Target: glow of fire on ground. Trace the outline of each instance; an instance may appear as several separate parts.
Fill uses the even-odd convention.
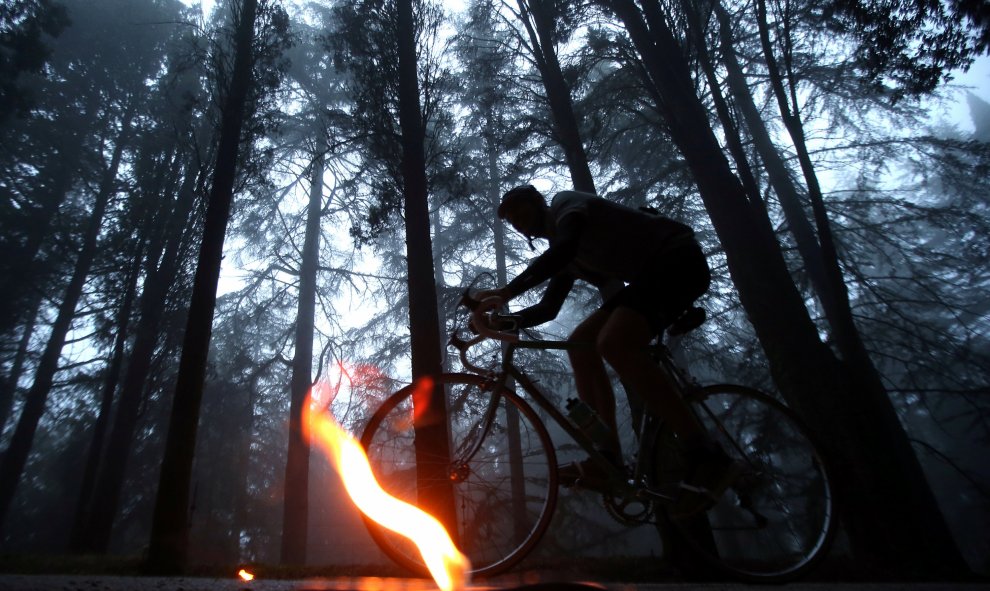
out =
[[[359,510],[375,522],[412,540],[418,548],[433,579],[442,591],[452,591],[464,588],[469,581],[470,562],[456,547],[444,527],[436,518],[416,507],[393,497],[383,490],[375,479],[367,457],[360,444],[336,422],[328,408],[330,403],[314,400],[312,391],[303,408],[303,433],[309,441],[316,444],[327,456],[342,479],[346,491]],[[432,389],[432,380],[424,380],[416,388]]]
[[[253,574],[249,572],[244,569],[242,569],[238,572],[238,576],[245,582],[251,581],[255,578]]]

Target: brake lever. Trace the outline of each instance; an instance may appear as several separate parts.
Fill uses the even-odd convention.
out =
[[[505,326],[500,326],[498,331],[503,332],[517,333],[520,329],[519,325],[521,318],[518,314],[501,314],[493,312],[491,316],[492,320],[502,323],[509,323]]]
[[[452,346],[458,350],[460,359],[464,367],[470,371],[482,375],[491,374],[491,371],[480,367],[470,362],[467,358],[466,354],[468,349],[475,344],[487,338],[479,335],[469,340],[464,340],[456,331],[449,339],[448,344]]]

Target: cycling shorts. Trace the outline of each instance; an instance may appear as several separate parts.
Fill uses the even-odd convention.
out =
[[[601,309],[613,310],[619,307],[631,308],[646,316],[657,335],[661,333],[702,295],[708,290],[711,282],[711,274],[704,254],[699,244],[694,239],[683,242],[659,255],[641,274],[605,302]]]

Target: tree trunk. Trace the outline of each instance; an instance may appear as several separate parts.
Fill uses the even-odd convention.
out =
[[[3,262],[4,275],[10,279],[4,289],[0,290],[0,334],[6,334],[15,328],[24,298],[28,297],[31,289],[38,289],[47,275],[43,262],[38,260],[38,255],[46,239],[50,236],[52,222],[76,178],[76,174],[82,149],[81,141],[70,146],[64,156],[43,169],[38,177],[50,179],[50,183],[44,191],[38,191],[37,201],[41,204],[32,211],[26,224],[28,232],[23,245],[17,249],[17,255]]]
[[[729,15],[719,3],[715,8],[719,23],[723,58],[727,74],[727,83],[748,129],[754,145],[765,167],[769,181],[777,196],[789,228],[794,237],[809,279],[820,300],[828,294],[822,257],[814,231],[805,214],[798,189],[793,182],[789,169],[773,142],[751,94],[742,69],[735,54]]]
[[[163,197],[157,201],[159,211],[144,211],[142,229],[144,250],[136,255],[135,266],[121,313],[120,327],[108,377],[101,399],[101,406],[94,429],[69,539],[69,551],[74,552],[92,551],[102,553],[106,551],[113,519],[113,513],[105,520],[94,520],[94,496],[100,482],[100,472],[107,456],[114,456],[106,448],[107,433],[111,427],[112,408],[123,364],[124,352],[131,333],[127,328],[143,265],[146,269],[145,290],[161,253],[167,230],[173,225],[171,221],[164,224],[160,223],[161,217],[167,217],[174,204],[167,196],[173,194],[174,179],[181,176],[178,164],[171,164],[174,154],[174,147],[168,150],[167,164],[160,167],[164,172],[155,175],[146,188],[149,194],[156,192],[158,187],[169,185],[159,193]],[[101,502],[113,496],[116,492],[99,498]],[[129,443],[122,448],[130,450]],[[121,414],[118,409],[117,416],[119,420]]]
[[[10,371],[4,380],[0,394],[0,435],[4,431],[13,408],[15,396],[20,378],[23,372],[24,363],[26,359],[31,338],[33,334],[41,304],[42,298],[39,296],[34,298],[33,304],[29,313],[26,317],[27,323],[24,327],[17,349],[12,362]]]
[[[120,497],[124,484],[127,464],[134,442],[140,408],[144,398],[169,288],[173,284],[181,262],[179,253],[184,230],[195,202],[194,188],[197,174],[192,158],[175,204],[166,224],[164,254],[160,246],[149,248],[144,284],[139,303],[139,317],[106,448],[94,487],[95,492],[86,517],[87,523],[79,538],[73,541],[72,551],[105,554],[108,548]]]
[[[674,140],[688,161],[711,219],[725,249],[729,268],[744,307],[768,358],[773,378],[790,405],[817,431],[837,471],[837,485],[843,500],[856,499],[863,518],[871,521],[880,532],[890,525],[873,519],[888,512],[890,506],[901,503],[917,483],[911,475],[884,467],[881,473],[887,482],[877,482],[877,474],[861,469],[870,457],[885,462],[893,450],[877,434],[881,425],[890,426],[889,415],[872,400],[864,399],[851,386],[841,365],[819,339],[799,293],[790,278],[774,236],[765,234],[744,203],[744,193],[719,150],[703,107],[692,88],[690,73],[672,34],[661,21],[653,30],[648,29],[631,0],[612,0],[612,6],[619,15],[647,65],[662,98],[661,110],[667,119]],[[903,540],[905,544],[915,543],[921,533]],[[921,521],[917,517],[907,517],[915,526]]]
[[[433,240],[431,246],[435,276],[435,289],[437,294],[438,336],[439,342],[443,344],[446,336],[445,325],[447,310],[445,296],[447,288],[443,274],[442,254],[444,247],[443,225],[440,216],[439,208],[430,211],[430,221]],[[441,371],[446,372],[450,371],[450,357],[446,347],[441,346]]]
[[[92,93],[88,98],[80,118],[75,114],[67,115],[60,119],[60,129],[64,132],[56,139],[61,145],[57,156],[50,161],[37,176],[42,182],[32,196],[32,201],[38,206],[28,215],[25,242],[17,249],[18,255],[5,261],[0,261],[0,267],[11,280],[0,292],[0,335],[7,334],[16,324],[22,300],[42,280],[44,273],[39,273],[38,255],[46,239],[50,234],[52,222],[76,179],[84,149],[84,142],[96,124],[100,97],[99,93]]]
[[[17,486],[20,480],[57,371],[59,359],[87,278],[97,251],[99,234],[110,198],[114,195],[117,173],[130,130],[132,111],[124,116],[109,167],[102,180],[83,238],[73,272],[62,299],[57,316],[35,373],[35,379],[27,395],[25,403],[11,442],[0,463],[0,530],[12,503]]]
[[[324,157],[321,153],[312,160],[311,184],[301,265],[299,271],[299,298],[297,310],[294,354],[292,366],[288,453],[285,474],[285,490],[281,555],[281,563],[301,565],[306,563],[310,447],[301,430],[304,405],[312,384],[312,369],[315,322],[316,282],[319,262],[324,164]]]
[[[498,147],[494,145],[491,139],[485,138],[488,179],[487,195],[492,207],[492,214],[496,212],[500,202],[501,192],[501,176],[498,169],[497,154]],[[494,250],[496,266],[496,285],[504,285],[508,283],[505,237],[505,228],[503,222],[493,215],[493,228]],[[488,125],[494,125],[491,116],[486,119]]]
[[[546,91],[548,103],[554,125],[555,139],[564,151],[565,159],[575,190],[596,193],[595,185],[586,154],[581,139],[577,119],[574,113],[569,88],[563,76],[557,55],[552,32],[554,24],[542,0],[528,0],[528,8],[526,0],[518,0],[521,12],[521,17],[529,35],[534,57]],[[533,20],[532,25],[527,17],[527,12],[532,15]]]
[[[399,0],[397,4],[399,59],[399,119],[401,132],[403,193],[406,227],[412,374],[414,381],[430,379],[442,372],[435,274],[432,253],[422,118],[420,110],[412,0]],[[435,385],[428,399],[414,401],[419,419],[414,426],[416,450],[419,505],[442,522],[457,542],[456,515],[452,488],[447,473],[450,455],[444,392],[441,385]]]
[[[822,301],[855,399],[848,402],[860,405],[860,413],[850,414],[849,420],[859,420],[859,433],[857,439],[843,442],[852,477],[858,482],[857,493],[847,500],[846,526],[853,546],[862,561],[895,572],[911,572],[958,576],[968,570],[885,387],[856,326],[821,190],[807,144],[796,100],[790,106],[770,39],[764,0],[757,0],[759,32],[772,88],[784,122],[795,147],[811,201],[826,280]],[[873,454],[862,454],[861,449],[874,450]]]
[[[147,567],[154,572],[175,574],[186,566],[188,547],[188,510],[192,464],[195,451],[196,433],[208,358],[224,240],[232,202],[241,132],[244,124],[248,94],[252,84],[252,47],[258,0],[244,0],[237,22],[234,65],[221,119],[221,131],[210,199],[206,214],[203,236],[195,275],[191,300],[154,512]]]
[[[520,543],[524,540],[529,530],[526,510],[525,465],[522,450],[519,411],[514,405],[506,404],[506,434],[508,439],[510,472],[511,508],[515,540]],[[504,224],[495,214],[500,201],[500,184],[501,177],[497,162],[497,148],[492,140],[493,134],[487,132],[485,144],[488,180],[487,193],[491,207],[496,268],[496,285],[504,285],[508,284]],[[490,113],[485,120],[487,125],[492,128],[495,124]],[[509,344],[504,342],[501,344],[502,356],[506,355]],[[505,385],[512,390],[515,384],[511,376]]]
[[[736,164],[736,173],[748,195],[750,202],[760,210],[765,212],[765,205],[762,200],[759,188],[748,159],[736,124],[722,90],[703,35],[704,28],[697,12],[698,7],[687,1],[682,1],[682,8],[689,22],[687,34],[693,45],[699,63],[704,73],[719,120],[722,126],[727,146]]]
[[[129,273],[127,285],[116,321],[116,335],[100,398],[100,407],[94,425],[76,505],[72,528],[70,532],[69,549],[73,550],[79,547],[83,539],[93,495],[97,472],[103,452],[114,398],[120,379],[134,299],[140,274],[143,252],[140,246],[135,253],[133,266]]]
[[[236,469],[237,479],[232,485],[234,497],[231,501],[233,522],[232,527],[234,534],[234,547],[232,551],[235,560],[240,561],[244,558],[241,548],[240,542],[242,534],[251,527],[249,506],[250,488],[250,461],[255,419],[255,408],[257,393],[257,379],[250,383],[245,396],[241,410],[240,430],[237,436],[236,454],[233,459]],[[260,375],[260,371],[254,375]]]

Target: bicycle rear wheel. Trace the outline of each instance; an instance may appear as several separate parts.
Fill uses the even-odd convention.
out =
[[[471,559],[473,576],[493,575],[513,566],[535,546],[549,525],[556,502],[557,476],[555,452],[548,432],[532,408],[511,391],[472,374],[444,374],[437,380],[445,389],[449,428],[451,459],[447,473],[454,490],[458,546]],[[389,397],[371,418],[361,438],[375,474],[383,488],[395,497],[415,504],[420,492],[427,496],[429,491],[417,491],[417,471],[413,424],[412,385]],[[367,529],[377,544],[392,560],[415,572],[425,574],[426,570],[416,547],[409,541],[365,518]]]
[[[808,430],[794,412],[778,401],[758,391],[736,385],[712,385],[692,394],[688,400],[698,417],[727,453],[745,464],[743,473],[715,506],[702,515],[683,519],[670,518],[681,534],[704,559],[736,578],[752,582],[782,582],[799,577],[823,557],[834,535],[836,520],[831,478],[825,461]],[[668,433],[659,435],[655,476],[661,483],[683,475],[678,452],[671,453],[670,446],[676,446],[676,439]]]

